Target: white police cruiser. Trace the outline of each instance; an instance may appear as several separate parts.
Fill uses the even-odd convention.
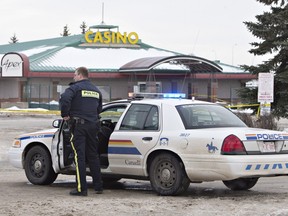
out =
[[[160,195],[177,195],[185,192],[191,182],[198,182],[221,180],[229,188],[233,190],[247,190],[253,187],[260,177],[267,177],[288,175],[288,133],[256,128],[249,128],[232,112],[220,105],[203,101],[182,99],[145,99],[143,100],[124,101],[106,104],[101,115],[102,127],[99,136],[102,145],[99,150],[101,161],[101,168],[104,181],[116,181],[122,178],[145,179],[150,180],[153,189]],[[59,130],[55,129],[37,132],[20,136],[15,140],[9,152],[10,163],[16,167],[23,168],[30,183],[43,185],[53,183],[59,174],[73,174],[75,170],[73,159],[73,152],[69,143],[70,133],[65,122],[57,121],[60,125]]]

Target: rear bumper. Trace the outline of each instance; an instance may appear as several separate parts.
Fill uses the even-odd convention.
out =
[[[234,155],[232,156],[222,155],[214,156],[207,158],[199,156],[189,157],[182,157],[185,166],[186,172],[188,176],[191,181],[203,181],[226,180],[230,180],[240,178],[259,177],[263,177],[283,175],[288,175],[288,155],[267,155],[251,156],[247,155],[243,156]]]

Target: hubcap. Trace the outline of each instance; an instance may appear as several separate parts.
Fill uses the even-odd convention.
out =
[[[38,154],[34,155],[34,156],[31,161],[31,174],[36,177],[38,178],[43,176],[45,171],[45,166],[44,159],[41,154]]]
[[[163,169],[161,174],[161,178],[162,180],[167,182],[170,178],[171,176],[170,170],[168,169]]]
[[[170,188],[175,183],[176,179],[176,171],[174,165],[169,162],[164,162],[160,164],[159,163],[158,175],[159,183],[162,187],[166,188]]]
[[[42,164],[40,160],[36,160],[34,164],[34,169],[36,172],[40,172],[42,168]]]

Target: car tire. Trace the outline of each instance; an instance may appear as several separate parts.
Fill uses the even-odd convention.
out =
[[[223,181],[224,185],[230,189],[233,190],[248,190],[255,186],[258,180],[258,178],[239,178],[241,179],[237,179],[228,181]]]
[[[190,184],[190,180],[189,180],[185,171],[183,163],[177,158],[171,154],[165,153],[158,155],[153,159],[149,168],[149,176],[152,188],[160,195],[166,196],[173,195],[178,195],[186,191]]]
[[[27,179],[33,184],[38,185],[48,185],[53,183],[56,179],[58,175],[54,171],[52,165],[51,157],[49,153],[44,147],[38,146],[33,146],[28,152],[26,156],[24,168]]]

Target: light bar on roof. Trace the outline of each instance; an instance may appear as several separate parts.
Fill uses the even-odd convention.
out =
[[[167,98],[165,99],[171,98],[175,98],[177,99],[182,98],[186,98],[186,94],[184,93],[144,93],[138,92],[140,93],[130,93],[128,94],[130,98],[144,98],[142,99],[147,98],[154,99],[159,98],[157,99],[162,98]]]
[[[186,94],[184,93],[164,93],[163,96],[163,98],[186,98]]]

